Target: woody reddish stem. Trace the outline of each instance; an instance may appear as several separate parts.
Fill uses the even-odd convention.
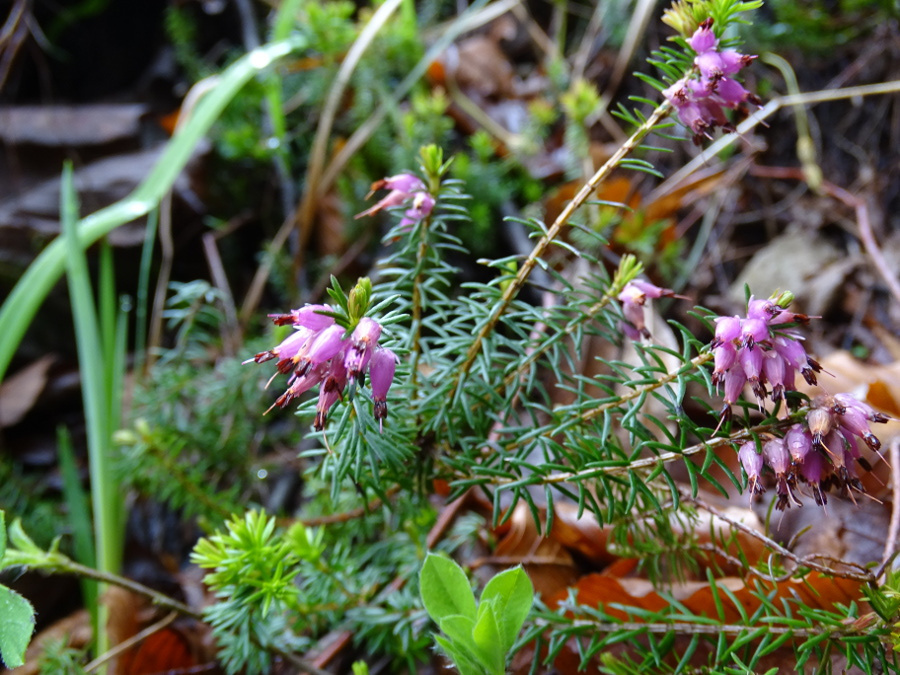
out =
[[[455,377],[448,399],[454,400],[464,379],[471,369],[486,337],[493,331],[500,318],[523,287],[535,265],[571,218],[577,209],[583,205],[597,188],[624,159],[636,149],[640,143],[660,121],[670,114],[673,106],[666,100],[656,108],[650,116],[586,183],[566,206],[534,248],[522,265],[516,277],[506,287],[499,302],[493,309],[490,316],[479,329]]]

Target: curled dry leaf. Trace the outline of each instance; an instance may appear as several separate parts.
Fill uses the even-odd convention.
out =
[[[502,537],[494,551],[493,555],[478,562],[482,564],[492,564],[508,567],[520,564],[524,566],[534,586],[536,592],[544,597],[561,591],[578,579],[578,571],[572,556],[560,542],[553,538],[540,535],[531,513],[524,501],[520,501],[515,507],[512,515],[498,532]]]
[[[45,355],[21,370],[0,385],[0,428],[11,427],[21,421],[34,405],[47,383],[49,369],[55,360],[54,355]]]

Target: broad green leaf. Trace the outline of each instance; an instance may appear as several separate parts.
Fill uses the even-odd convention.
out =
[[[456,645],[470,650],[474,652],[477,647],[473,639],[473,632],[475,625],[475,620],[471,618],[460,615],[453,615],[443,618],[438,622],[441,632],[449,638]]]
[[[31,638],[35,623],[33,607],[25,598],[4,586],[0,586],[0,655],[7,668],[16,668],[23,665],[25,651]]]
[[[474,621],[476,617],[475,599],[466,574],[458,564],[444,556],[429,554],[426,558],[420,573],[420,593],[426,610],[433,620],[438,623],[446,617],[457,615],[468,617]]]
[[[1,561],[5,553],[6,545],[6,536],[5,515],[4,511],[0,509],[0,559]]]
[[[512,647],[522,627],[533,604],[534,594],[533,586],[526,572],[520,566],[505,571],[493,577],[486,585],[481,596],[481,603],[492,602],[503,647],[506,652]]]
[[[490,673],[501,675],[505,672],[506,650],[502,643],[495,610],[495,603],[491,601],[483,601],[478,608],[478,616],[472,631],[472,637],[476,646],[478,656]]]
[[[460,675],[485,675],[485,670],[479,663],[476,658],[467,651],[456,644],[440,636],[436,635],[435,640],[453,662],[459,672]]]

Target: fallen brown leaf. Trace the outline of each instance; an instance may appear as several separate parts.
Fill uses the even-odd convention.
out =
[[[0,385],[0,428],[10,427],[20,422],[31,409],[46,385],[48,380],[48,372],[55,360],[54,355],[45,355],[19,371]]]

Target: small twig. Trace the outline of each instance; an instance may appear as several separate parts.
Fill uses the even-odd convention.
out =
[[[900,283],[889,265],[876,241],[872,230],[868,206],[864,200],[852,194],[843,188],[824,180],[821,183],[821,189],[824,193],[854,209],[859,233],[859,237],[874,265],[896,299],[900,302]],[[750,171],[751,175],[789,179],[806,180],[805,176],[801,170],[793,167],[775,167],[753,166]]]
[[[558,340],[575,332],[577,328],[598,315],[621,290],[618,286],[611,286],[602,297],[587,310],[583,315],[572,321],[559,333],[554,335],[552,339],[544,341],[538,346],[532,348],[520,362],[516,369],[505,378],[502,386],[507,387],[517,378],[521,380],[526,369],[552,347]]]
[[[373,14],[348,51],[330,88],[316,131],[310,156],[310,163],[304,183],[304,190],[295,220],[299,228],[299,238],[296,263],[298,267],[302,264],[302,256],[311,233],[316,205],[331,184],[323,180],[323,172],[326,167],[327,145],[340,103],[354,71],[368,48],[374,40],[378,33],[401,4],[401,0],[386,0]]]
[[[796,628],[766,624],[757,626],[713,623],[703,624],[674,621],[670,623],[608,622],[581,620],[569,620],[562,622],[555,622],[540,617],[536,622],[537,626],[557,627],[561,625],[578,629],[583,628],[602,633],[617,633],[642,632],[658,634],[663,633],[675,633],[691,635],[712,635],[725,634],[733,636],[747,633],[764,627],[767,634],[781,635],[789,634],[799,638],[808,638],[822,635],[823,631]],[[869,625],[858,629],[833,630],[828,633],[829,637],[836,639],[851,635],[870,634],[873,628]]]
[[[246,326],[255,312],[259,304],[267,281],[278,252],[283,248],[294,229],[295,218],[293,214],[285,219],[271,242],[270,247],[256,271],[244,299],[239,315],[239,320],[242,326]]]
[[[890,94],[900,92],[900,79],[890,82],[819,91],[778,97],[771,100],[761,109],[753,113],[737,127],[736,133],[724,135],[707,147],[698,155],[666,180],[667,184],[676,185],[698,170],[708,166],[711,159],[732,145],[745,138],[748,133],[780,109],[791,106],[812,105],[817,103],[868,96]]]
[[[10,74],[13,63],[29,33],[29,19],[34,19],[31,10],[31,0],[16,0],[4,24],[0,30],[0,90],[2,90]]]
[[[681,496],[683,500],[692,503],[747,535],[752,537],[763,543],[766,547],[782,557],[790,560],[800,567],[805,567],[821,573],[862,582],[872,582],[875,578],[872,572],[861,566],[848,562],[835,560],[826,556],[798,556],[762,533],[728,516],[699,497],[694,497],[687,490],[681,489]],[[816,562],[816,560],[826,560],[849,567],[860,569],[860,573],[838,570]]]
[[[172,234],[172,201],[173,191],[171,188],[159,202],[159,221],[158,236],[160,241],[161,259],[152,306],[146,349],[147,358],[144,367],[148,373],[155,361],[162,340],[164,307],[174,261],[174,240]],[[219,80],[218,76],[211,76],[196,83],[188,92],[181,106],[175,130],[176,134],[186,125],[192,114],[194,109],[205,96],[216,87]]]
[[[419,239],[417,243],[415,266],[411,302],[412,306],[410,332],[412,340],[411,346],[410,387],[412,391],[418,391],[419,362],[422,354],[422,346],[421,342],[423,327],[423,288],[425,280],[425,264],[428,251],[428,234],[431,224],[431,215],[429,215],[418,224],[419,232]]]
[[[772,575],[761,571],[737,557],[730,554],[720,547],[710,543],[697,543],[693,546],[699,550],[710,552],[750,574],[770,583],[780,583],[786,581],[792,577],[793,573],[788,571],[781,575]]]
[[[751,438],[754,433],[759,434],[789,424],[792,420],[780,420],[773,423],[759,425],[736,432],[726,437],[715,437],[680,450],[663,453],[656,456],[615,465],[594,467],[572,472],[558,472],[539,477],[529,484],[540,485],[581,481],[602,475],[617,475],[640,470],[650,470],[661,464],[677,461],[701,452],[713,449],[725,445],[731,445]],[[520,478],[510,478],[499,476],[490,476],[490,484],[500,487],[515,482],[520,482]],[[517,447],[523,442],[516,442],[512,447]]]
[[[448,395],[448,400],[453,402],[464,379],[468,374],[483,346],[484,341],[494,329],[501,317],[524,286],[536,264],[579,208],[583,205],[597,188],[623,160],[635,150],[641,142],[671,111],[672,105],[666,100],[657,107],[649,117],[586,183],[566,206],[538,242],[520,268],[516,277],[506,286],[499,302],[495,304],[487,320],[481,325],[462,362],[456,373]]]
[[[891,517],[888,531],[888,535],[883,553],[882,562],[875,574],[876,578],[880,578],[894,557],[897,550],[898,534],[900,534],[900,436],[893,439],[889,447],[893,499],[892,502]]]
[[[84,670],[89,673],[99,668],[110,660],[118,656],[132,647],[141,642],[170,624],[177,618],[178,614],[176,611],[172,611],[161,619],[147,627],[131,637],[114,646],[105,653],[99,656],[84,667]]]
[[[204,622],[203,613],[183,603],[128,578],[95,569],[78,563],[59,553],[48,553],[47,558],[49,564],[43,570],[74,575],[123,588],[149,600],[158,607]],[[274,644],[262,645],[251,634],[251,638],[257,646],[282,657],[301,670],[312,675],[331,675],[328,671],[322,670],[301,657]],[[36,566],[39,571],[43,568]]]
[[[610,401],[585,412],[580,415],[580,422],[587,422],[592,420],[609,410],[657,389],[671,382],[713,359],[713,352],[706,352],[700,354],[672,373],[668,373],[657,381],[634,389],[628,393],[619,397],[614,401]]]
[[[364,505],[345,512],[337,513],[326,515],[303,518],[292,518],[278,519],[278,525],[282,527],[288,527],[295,523],[300,523],[306,527],[314,527],[346,522],[363,517],[381,506],[383,502],[380,498],[376,498]],[[393,486],[386,491],[386,496],[391,497],[400,491],[400,486]]]
[[[629,392],[614,399],[583,412],[579,416],[579,423],[585,423],[591,421],[605,412],[664,386],[672,381],[713,359],[713,352],[706,352],[699,355],[672,373],[668,373],[655,382],[635,388]],[[509,452],[518,448],[533,439],[533,437],[521,437],[504,446],[504,451]],[[683,452],[666,454],[678,457],[688,454],[687,449]],[[542,435],[553,435],[557,432],[552,429]],[[654,464],[665,455],[652,459]],[[626,467],[621,467],[626,469],[641,463],[637,462]],[[698,451],[708,444],[700,444]],[[554,480],[553,482],[564,482],[564,480]]]
[[[239,327],[234,299],[222,259],[216,245],[215,236],[212,232],[206,232],[201,239],[204,252],[214,285],[220,292],[222,297],[226,323],[223,339],[223,345],[227,356],[234,356],[237,352],[240,342]]]
[[[900,302],[900,283],[889,265],[875,239],[871,225],[868,206],[865,201],[851,194],[842,188],[824,181],[822,187],[827,193],[855,209],[860,238],[871,260],[897,301]]]

